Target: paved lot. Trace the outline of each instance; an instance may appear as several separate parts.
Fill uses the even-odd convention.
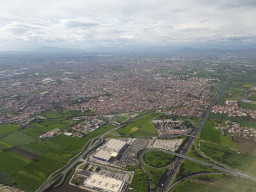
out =
[[[114,178],[114,179],[123,181],[125,177],[125,175],[120,173],[111,172],[109,171],[103,170],[98,174],[105,175],[103,176]]]
[[[152,144],[154,145],[150,145],[147,147],[152,148],[157,148],[173,151],[173,152],[177,150],[181,144],[183,140],[184,139],[170,140],[158,139]]]

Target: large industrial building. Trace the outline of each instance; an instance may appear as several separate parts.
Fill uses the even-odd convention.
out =
[[[92,156],[96,159],[101,160],[106,162],[110,162],[113,158],[115,158],[125,149],[128,144],[127,142],[115,139],[110,139],[112,140],[107,141],[107,143],[102,146],[96,150],[98,151]]]
[[[84,181],[84,186],[91,189],[96,189],[94,188],[100,189],[104,191],[111,192],[121,192],[121,191],[124,186],[125,182],[123,181],[118,180],[110,177],[106,177],[106,176],[95,173],[88,178]]]

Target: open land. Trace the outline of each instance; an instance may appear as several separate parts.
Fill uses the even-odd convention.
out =
[[[208,143],[201,142],[200,148],[202,152],[203,152],[209,157],[219,162],[229,166],[232,167],[240,169],[253,175],[256,175],[256,156],[240,152],[238,153],[237,151],[229,149],[230,148],[221,147],[221,146]]]
[[[189,191],[194,192],[206,192],[204,191],[211,192],[217,192],[215,191],[222,192],[242,192],[255,191],[256,189],[256,184],[252,181],[240,178],[235,178],[230,176],[222,175],[211,175],[207,176],[197,176],[189,179],[182,182],[172,189],[172,192],[185,192]]]
[[[153,167],[158,167],[158,168],[167,166],[168,165],[173,161],[174,156],[170,154],[159,151],[150,151],[146,153],[145,153],[143,157],[144,162],[148,165],[152,166]]]
[[[149,175],[151,180],[152,180],[152,187],[154,191],[156,188],[159,184],[159,183],[163,177],[164,173],[166,173],[168,169],[156,169],[145,166],[144,167],[145,169]]]
[[[64,165],[75,155],[81,150],[85,143],[92,138],[113,128],[115,126],[109,125],[104,126],[88,134],[87,137],[70,137],[62,134],[47,140],[39,139],[39,135],[56,127],[62,129],[67,128],[68,120],[72,121],[72,117],[83,116],[91,113],[84,113],[68,110],[56,109],[51,112],[47,111],[40,116],[47,118],[45,119],[36,119],[29,124],[24,128],[16,132],[10,133],[0,139],[0,144],[4,150],[11,148],[12,152],[4,151],[0,154],[0,159],[1,163],[7,165],[0,168],[0,172],[2,172],[9,177],[5,181],[8,182],[14,181],[18,187],[27,191],[33,191],[39,187],[42,183],[51,173]]]
[[[249,58],[239,57],[181,57],[145,55],[140,57],[120,56],[99,56],[92,59],[74,57],[70,68],[71,58],[62,59],[46,57],[35,64],[34,59],[22,63],[20,59],[17,66],[14,58],[9,65],[0,63],[0,164],[0,181],[6,185],[14,186],[29,192],[34,191],[46,180],[51,173],[62,167],[73,157],[80,152],[86,142],[120,125],[117,133],[128,138],[135,137],[159,137],[157,132],[151,121],[165,119],[182,120],[193,129],[208,107],[228,75],[233,70],[233,78],[227,85],[217,104],[203,126],[200,136],[200,148],[206,155],[215,160],[232,167],[256,175],[254,150],[255,146],[254,137],[256,121],[255,114],[256,83],[255,62]],[[148,173],[153,189],[157,189],[162,182],[165,173],[174,169],[155,169],[144,165],[147,175],[139,164],[135,162],[137,155],[142,148],[146,148],[149,142],[147,138],[136,138],[121,158],[110,166],[115,166],[103,173],[115,178],[133,178],[130,187],[142,192],[148,191],[149,185],[147,178]],[[213,191],[223,185],[223,189],[230,190],[233,186],[228,177],[214,176],[210,179],[200,177],[193,179],[189,183],[185,181],[185,189],[180,184],[177,189],[188,191],[189,187],[197,187],[200,192],[206,190]],[[190,175],[205,172],[220,172],[212,168],[188,160],[184,160],[175,179],[176,181]],[[145,162],[152,167],[163,167],[175,160],[174,156],[158,151],[150,151],[143,156]],[[73,136],[80,131],[71,129],[78,125],[85,129],[86,122],[93,119],[100,119],[109,123],[103,126],[99,126],[94,122],[89,125],[96,127],[92,131],[87,132],[85,137]],[[77,173],[74,166],[64,179],[64,185],[52,190],[81,190],[73,186],[67,185],[72,177],[73,173]],[[73,178],[73,183],[81,184],[83,179],[94,172],[93,169],[83,169],[81,177]],[[195,149],[190,149],[188,156],[204,161]],[[53,130],[58,130],[44,140],[38,137]],[[125,169],[133,171],[133,164],[136,168],[134,172],[122,173]],[[255,190],[253,185],[247,184],[248,189]],[[190,137],[183,142],[184,149]],[[113,130],[108,136],[116,134]],[[88,161],[84,156],[83,162]],[[101,167],[109,165],[103,163]]]
[[[256,155],[256,141],[254,140],[245,138],[240,136],[241,137],[237,137],[237,142],[239,151],[246,152],[244,153],[252,154]]]
[[[137,165],[135,171],[134,177],[132,182],[130,186],[132,188],[136,189],[136,191],[141,192],[147,192],[149,187],[148,181],[146,176],[143,171],[140,165]]]
[[[184,160],[181,165],[177,174],[175,178],[175,181],[177,181],[185,177],[199,173],[208,173],[212,172],[215,173],[219,173],[220,171],[213,168],[208,167],[204,165],[198,164],[198,163],[187,160]]]
[[[155,129],[155,128],[151,122],[152,119],[158,119],[156,118],[162,114],[158,114],[150,113],[152,114],[147,114],[144,116],[138,119],[133,122],[129,123],[125,128],[119,128],[117,132],[122,135],[128,135],[145,136],[156,136],[158,135],[156,130]]]

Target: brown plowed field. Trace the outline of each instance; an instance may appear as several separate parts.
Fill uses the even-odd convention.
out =
[[[237,137],[238,149],[243,152],[250,154],[252,154],[256,155],[256,141],[252,140],[253,139],[249,139],[242,137]]]
[[[34,160],[34,159],[38,158],[38,156],[25,150],[21,149],[17,147],[13,147],[11,150],[12,152],[25,158],[30,160]]]

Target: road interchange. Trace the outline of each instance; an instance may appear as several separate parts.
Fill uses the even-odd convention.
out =
[[[229,75],[228,76],[220,89],[215,96],[211,103],[206,110],[202,116],[202,117],[196,126],[191,133],[190,132],[191,137],[188,137],[185,144],[181,147],[180,154],[185,156],[188,152],[190,148],[195,141],[195,140],[198,136],[206,120],[209,115],[210,111],[211,111],[213,106],[215,105],[223,91],[226,85],[229,81],[232,76],[233,71],[231,70]],[[166,188],[170,183],[176,174],[176,173],[178,169],[174,170],[176,171],[169,170],[165,175],[160,183],[160,185],[156,190],[156,192],[163,192],[167,189]],[[181,165],[183,158],[179,156],[174,160],[174,165],[178,167]]]
[[[168,153],[178,157],[171,163],[172,167],[166,174],[160,182],[160,186],[155,190],[158,192],[162,192],[166,191],[166,188],[172,180],[180,165],[184,158],[196,162],[219,170],[236,176],[238,175],[242,177],[245,177],[254,181],[256,181],[256,178],[250,175],[241,172],[237,170],[229,169],[218,166],[194,159],[186,156],[190,148],[194,143],[195,140],[198,136],[211,110],[218,100],[226,85],[230,79],[232,74],[232,70],[231,72],[211,103],[194,129],[190,134],[184,144],[180,149],[180,153],[176,153],[160,149],[147,149],[139,152],[138,157],[140,164],[145,164],[142,157],[145,152],[149,151],[156,150]],[[109,131],[100,136],[90,140],[91,142],[87,150],[86,150],[73,162],[63,171],[61,172],[59,176],[51,181],[47,180],[42,187],[37,190],[37,192],[42,191],[46,189],[62,177],[64,178],[68,171],[74,166],[87,154],[94,148],[99,144],[103,142],[104,136],[108,134],[108,133],[121,127],[121,126]],[[142,165],[142,168],[146,174],[149,180],[150,187],[150,191],[152,191],[152,186],[151,179]]]

